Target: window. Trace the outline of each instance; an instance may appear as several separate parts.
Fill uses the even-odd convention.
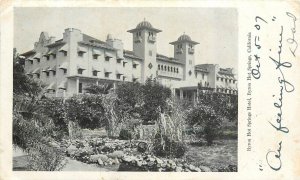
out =
[[[63,69],[64,76],[65,75],[67,74],[67,69]]]
[[[77,92],[82,93],[82,88],[83,90],[82,85],[82,83],[79,83],[79,91]]]
[[[40,63],[40,59],[38,57],[37,62],[38,63]]]
[[[153,51],[149,50],[149,56],[152,56],[152,52]]]
[[[67,56],[67,52],[65,51],[63,51],[64,56]]]
[[[33,64],[33,62],[34,61],[30,60],[30,63]]]
[[[126,63],[127,62],[123,62],[123,67],[125,67]]]
[[[105,61],[109,61],[110,59],[109,55],[108,57],[107,55],[105,58]]]
[[[39,77],[40,79],[40,74],[36,74],[38,79]]]
[[[97,60],[98,56],[99,55],[95,54],[93,55],[93,59]]]
[[[133,68],[136,69],[137,65],[138,64],[133,64]]]
[[[53,54],[53,59],[56,59],[56,54]]]
[[[56,71],[53,71],[53,76],[57,75],[56,74]]]
[[[46,72],[46,77],[49,77],[49,71]]]
[[[158,65],[158,70],[160,70],[160,65]]]
[[[227,79],[225,79],[226,84],[227,83]]]
[[[116,77],[118,79],[122,78],[121,77],[121,74],[117,74]]]
[[[168,65],[168,71],[170,71],[170,67]]]
[[[83,57],[84,52],[80,51],[79,50],[78,55],[79,57]]]
[[[50,56],[46,56],[47,61],[50,60]]]
[[[117,59],[117,63],[121,63],[121,59]]]
[[[223,82],[223,78],[221,78],[222,83]]]
[[[163,65],[161,65],[161,70],[163,70]]]
[[[202,73],[202,78],[204,81],[204,73]]]
[[[173,72],[173,67],[171,67],[171,72]]]
[[[78,69],[77,72],[78,70],[78,74],[82,74],[84,69]]]
[[[105,72],[105,77],[108,78],[109,78],[109,72]]]
[[[165,68],[165,72],[167,70],[167,66],[165,64],[164,70]]]
[[[97,71],[93,71],[92,74],[93,72],[93,76],[97,76]]]

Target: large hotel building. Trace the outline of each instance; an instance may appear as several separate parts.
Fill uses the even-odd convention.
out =
[[[67,97],[85,92],[85,87],[91,84],[110,82],[114,83],[119,81],[144,83],[149,76],[156,78],[163,85],[171,88],[174,94],[181,98],[186,98],[191,99],[195,98],[199,83],[203,87],[208,87],[214,91],[229,94],[237,94],[237,79],[232,68],[220,68],[218,64],[201,64],[195,65],[195,49],[198,42],[194,41],[186,34],[181,35],[177,40],[170,43],[174,48],[174,57],[168,57],[157,52],[157,34],[162,31],[155,28],[148,22],[144,20],[133,29],[127,31],[132,34],[133,47],[132,51],[123,49],[123,44],[121,40],[113,38],[112,35],[107,35],[106,41],[102,41],[81,32],[80,30],[72,28],[64,29],[63,38],[55,41],[54,37],[49,37],[46,32],[42,32],[38,41],[34,45],[34,49],[22,54],[25,58],[25,71],[27,75],[37,78],[47,84],[46,88],[48,96]]]

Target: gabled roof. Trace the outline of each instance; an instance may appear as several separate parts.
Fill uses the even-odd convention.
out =
[[[103,48],[111,50],[115,50],[115,48],[114,48],[107,43],[105,42],[90,36],[85,34],[81,34],[83,35],[83,40],[78,43],[81,43],[86,45],[90,45],[91,46]]]
[[[24,53],[20,54],[20,56],[24,56],[27,57],[36,53],[35,50],[31,50],[29,51],[28,51]]]
[[[142,60],[142,58],[141,58],[136,55],[135,55],[133,51],[125,50],[124,48],[124,53],[123,51],[124,57],[129,57],[130,58]]]
[[[171,63],[179,64],[183,64],[185,63],[181,62],[177,59],[170,57],[168,57],[164,55],[157,53],[156,58],[158,60],[159,60]]]

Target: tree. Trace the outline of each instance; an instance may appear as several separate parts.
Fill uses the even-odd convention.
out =
[[[145,123],[152,123],[158,120],[160,113],[162,113],[166,110],[167,106],[167,102],[166,104],[167,99],[171,97],[171,91],[169,88],[165,87],[158,83],[156,79],[148,78],[145,83],[143,87],[143,92],[144,102],[142,116]]]

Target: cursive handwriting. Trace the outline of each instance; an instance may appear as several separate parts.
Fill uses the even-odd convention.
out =
[[[280,170],[282,165],[281,158],[280,160],[281,154],[282,140],[279,144],[279,149],[278,147],[277,151],[268,151],[268,153],[266,155],[266,159],[267,163],[271,169],[275,170],[276,171]]]
[[[293,48],[289,47],[290,51],[293,55],[295,58],[295,53],[298,47],[298,45],[297,41],[295,41],[296,25],[297,18],[291,13],[290,12],[286,12],[286,15],[290,17],[291,19],[292,17],[293,23],[293,27],[291,29],[292,34],[292,38],[288,38],[287,41],[289,44],[293,45]]]
[[[283,30],[283,26],[281,26],[281,30],[279,35],[280,37],[279,44],[278,46],[279,50],[277,51],[278,57],[277,59],[274,58],[270,56],[269,57],[274,63],[277,71],[278,69],[280,73],[280,76],[278,77],[278,81],[280,85],[280,97],[278,98],[279,102],[277,102],[273,103],[274,107],[278,109],[277,117],[276,121],[278,125],[279,126],[276,126],[270,122],[269,123],[278,131],[285,132],[283,133],[288,133],[289,131],[290,130],[286,127],[282,127],[282,123],[281,125],[283,113],[282,111],[283,103],[283,90],[288,93],[294,91],[294,87],[290,82],[286,80],[284,74],[282,70],[282,68],[291,68],[292,66],[293,65],[289,62],[282,62],[281,58],[282,48],[282,42],[283,36],[282,38]]]

